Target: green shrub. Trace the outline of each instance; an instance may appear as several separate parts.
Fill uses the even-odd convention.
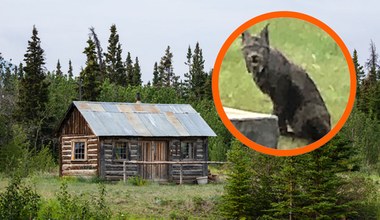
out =
[[[149,182],[141,177],[142,176],[132,176],[134,177],[129,177],[128,179],[128,183],[132,185],[139,186],[143,186],[148,184]]]
[[[182,212],[183,211],[174,210],[170,212],[169,217],[171,219],[181,220],[185,220],[189,219],[188,215],[187,214]]]
[[[33,150],[29,150],[30,144],[28,140],[25,132],[21,126],[15,125],[12,127],[13,137],[11,141],[0,148],[0,172],[2,172],[9,176],[17,176],[26,177],[32,174],[39,172],[49,172],[57,166],[51,152],[49,146],[44,146],[38,151]]]
[[[11,179],[9,184],[6,189],[6,191],[0,194],[0,219],[32,219],[37,216],[39,210],[40,204],[40,195],[37,194],[36,191],[29,186],[22,184],[20,177],[16,176]]]
[[[99,184],[99,193],[98,197],[89,196],[85,194],[76,195],[72,195],[68,193],[67,187],[67,183],[64,181],[61,186],[60,190],[57,194],[56,199],[50,200],[45,203],[38,214],[39,219],[97,219],[102,220],[111,218],[111,211],[107,204],[105,200],[106,196],[106,190],[104,184]]]

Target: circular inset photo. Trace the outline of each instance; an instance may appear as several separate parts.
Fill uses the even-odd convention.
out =
[[[219,53],[215,63],[212,83],[215,104],[223,122],[233,135],[246,145],[258,151],[268,154],[280,156],[288,156],[301,154],[314,150],[327,142],[340,130],[347,119],[353,106],[356,89],[356,81],[354,69],[350,54],[340,37],[324,23],[310,16],[295,12],[273,12],[256,17],[245,23],[232,33],[223,46]]]

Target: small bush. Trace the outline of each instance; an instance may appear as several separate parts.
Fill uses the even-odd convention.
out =
[[[142,176],[132,176],[134,177],[129,177],[128,179],[128,183],[132,185],[139,186],[143,186],[148,184],[149,182],[141,177]]]
[[[32,219],[36,217],[40,207],[40,195],[37,194],[35,190],[28,186],[22,184],[20,177],[16,176],[11,179],[9,184],[6,189],[6,191],[0,194],[0,219]]]
[[[188,215],[182,212],[183,211],[174,210],[170,212],[169,217],[170,219],[181,220],[185,220],[189,219]]]
[[[106,190],[104,184],[99,184],[99,193],[98,197],[94,199],[93,196],[89,197],[90,196],[82,194],[80,195],[72,195],[68,193],[67,187],[67,183],[64,181],[61,186],[56,198],[55,200],[50,200],[43,205],[37,216],[41,219],[97,219],[102,220],[111,218],[111,211],[107,204],[105,200],[106,194]]]

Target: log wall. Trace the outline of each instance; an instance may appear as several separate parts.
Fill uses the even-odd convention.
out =
[[[150,161],[156,161],[149,157],[144,157],[142,151],[144,143],[151,142],[150,146],[155,146],[154,142],[164,142],[168,144],[169,151],[163,151],[167,152],[167,161],[180,161],[181,159],[180,147],[181,141],[192,142],[196,149],[196,153],[195,158],[184,159],[190,161],[207,161],[208,157],[207,146],[207,138],[193,139],[174,139],[130,138],[108,138],[100,138],[100,165],[100,176],[105,179],[115,181],[123,179],[123,160],[114,158],[114,152],[113,150],[116,142],[127,142],[129,146],[128,148],[130,157],[130,160],[143,161],[143,160]],[[161,175],[163,167],[167,169],[167,177],[166,181],[170,181],[179,182],[180,178],[180,165],[177,164],[161,165],[126,164],[127,178],[129,177],[138,175],[148,179],[161,176],[161,177],[166,175]],[[207,164],[184,164],[182,166],[183,182],[194,182],[196,177],[207,176]],[[163,156],[154,155],[157,161],[162,161]],[[161,151],[157,151],[156,154],[163,152]],[[159,178],[160,182],[165,179]],[[152,172],[158,172],[153,174]]]
[[[140,148],[137,141],[133,139],[121,138],[104,138],[100,140],[100,145],[103,153],[100,158],[101,162],[100,175],[103,178],[107,180],[123,180],[123,160],[119,160],[115,159],[113,153],[114,143],[119,142],[127,142],[129,147],[128,148],[129,154],[131,160],[140,160]],[[128,164],[127,167],[127,177],[139,175],[138,169],[138,165],[134,164]]]
[[[97,136],[93,135],[83,135],[79,136],[67,135],[63,135],[61,138],[61,144],[60,155],[61,153],[60,161],[61,159],[60,168],[60,176],[97,176],[98,174],[99,161],[98,158],[98,152],[99,140]],[[84,160],[75,160],[73,157],[73,143],[77,141],[84,141],[86,146],[85,149],[85,155],[86,155]]]
[[[174,140],[170,141],[170,160],[173,161],[208,161],[207,138],[201,138],[195,140],[190,139]],[[197,177],[207,176],[208,172],[208,164],[182,164],[182,178],[183,182],[191,183],[195,182]],[[194,158],[190,159],[181,159],[181,155],[180,150],[181,142],[189,142],[193,142],[193,145],[196,149],[196,153]],[[179,183],[180,181],[180,175],[181,165],[177,164],[169,164],[169,170],[170,180]]]

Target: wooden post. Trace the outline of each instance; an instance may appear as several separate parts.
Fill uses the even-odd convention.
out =
[[[180,165],[180,185],[182,185],[182,162]]]
[[[123,161],[123,180],[125,184],[126,182],[126,161]]]

